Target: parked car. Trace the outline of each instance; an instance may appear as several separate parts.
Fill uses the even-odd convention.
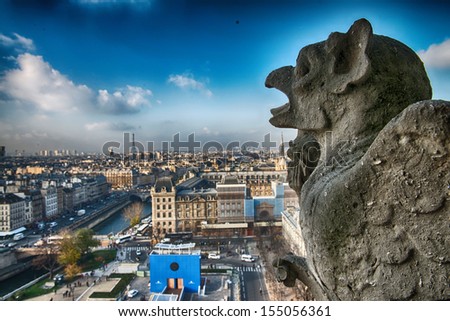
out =
[[[220,254],[211,253],[209,254],[208,255],[208,259],[218,259],[222,258],[220,256]]]
[[[10,244],[9,242],[7,246],[10,248],[12,248],[16,246],[18,244],[15,242],[10,242]]]
[[[132,298],[136,296],[139,292],[139,291],[135,289],[131,289],[130,292],[129,290],[127,296],[130,298]]]

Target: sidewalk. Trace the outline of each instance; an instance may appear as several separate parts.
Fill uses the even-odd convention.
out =
[[[119,261],[113,261],[107,265],[106,269],[95,269],[92,276],[90,272],[83,272],[84,276],[82,276],[75,281],[65,285],[54,292],[30,299],[28,301],[86,301],[92,292],[99,291],[109,291],[114,287],[118,280],[108,280],[109,275],[116,272],[118,269]]]

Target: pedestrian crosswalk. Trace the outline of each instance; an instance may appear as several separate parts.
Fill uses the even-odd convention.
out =
[[[239,272],[262,272],[262,270],[260,266],[254,266],[256,267],[250,266],[242,266],[233,268]]]
[[[150,250],[150,247],[148,246],[132,246],[128,247],[122,247],[122,250],[131,251],[141,250],[142,251],[146,251]]]

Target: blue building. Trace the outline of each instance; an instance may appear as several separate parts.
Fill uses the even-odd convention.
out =
[[[287,184],[280,182],[276,181],[271,183],[272,195],[268,196],[259,196],[247,197],[245,200],[245,212],[244,214],[247,222],[255,221],[254,222],[262,221],[277,220],[281,220],[281,214],[285,207],[285,189],[288,188]]]
[[[195,243],[177,245],[171,244],[157,244],[152,252],[150,256],[150,292],[155,293],[176,294],[180,300],[184,293],[200,293],[201,281],[201,260],[199,251],[192,251]]]

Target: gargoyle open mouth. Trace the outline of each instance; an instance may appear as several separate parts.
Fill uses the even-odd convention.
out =
[[[265,86],[268,88],[275,88],[279,90],[285,94],[289,98],[291,94],[292,88],[292,83],[294,67],[292,66],[287,66],[280,68],[273,71],[268,75],[265,82]],[[291,104],[288,102],[282,106],[271,110],[273,117],[269,121],[273,126],[281,128],[295,128],[295,120],[293,116],[292,118],[293,113],[290,108]]]

